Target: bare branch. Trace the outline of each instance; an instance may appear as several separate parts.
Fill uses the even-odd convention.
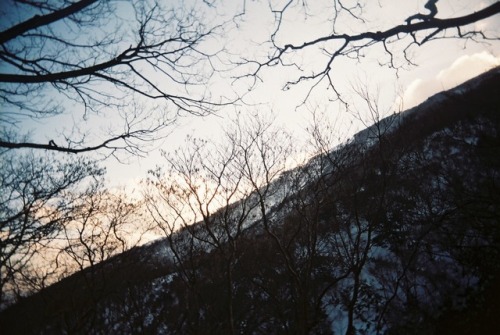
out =
[[[4,44],[4,43],[17,37],[28,31],[36,29],[50,24],[74,14],[97,2],[97,0],[81,0],[59,10],[58,10],[46,15],[36,15],[32,18],[28,20],[18,24],[0,33],[0,44]]]

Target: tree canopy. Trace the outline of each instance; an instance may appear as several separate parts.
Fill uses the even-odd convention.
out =
[[[61,0],[33,1],[10,0],[3,4],[3,22],[0,27],[0,78],[1,116],[0,147],[6,149],[29,148],[78,153],[96,151],[114,154],[119,150],[141,155],[146,151],[146,143],[165,136],[165,130],[174,128],[178,116],[187,114],[203,116],[235,103],[243,93],[212,90],[211,81],[213,77],[231,79],[251,78],[250,91],[266,69],[277,67],[280,72],[293,69],[284,88],[304,82],[311,90],[321,83],[334,90],[337,98],[343,99],[338,91],[339,80],[334,63],[343,57],[361,62],[370,49],[380,49],[379,64],[398,70],[413,64],[412,49],[436,40],[452,38],[482,42],[498,40],[497,33],[478,23],[500,13],[500,2],[494,1],[479,5],[472,1],[462,3],[458,14],[446,10],[446,4],[436,0],[407,5],[405,10],[394,11],[397,3],[393,1],[368,2],[363,0],[349,1],[339,0],[316,2],[292,0],[263,2],[270,20],[265,22],[267,35],[252,46],[253,37],[243,37],[251,33],[241,31],[245,22],[252,19],[245,0],[232,7],[224,1],[196,1],[179,4],[153,1],[101,1],[95,0],[65,1]],[[33,139],[20,130],[25,119],[48,120],[55,115],[66,115],[68,122],[56,133],[43,133],[44,137]],[[320,19],[327,23],[312,33],[296,34],[290,27],[297,22],[298,16],[312,28]],[[234,49],[226,39],[230,35],[246,47]],[[310,50],[321,56],[311,65],[303,60],[311,56]],[[113,121],[105,127],[95,126],[104,119]],[[225,6],[232,8],[234,12],[221,14]],[[373,18],[375,12],[388,16]],[[231,73],[224,77],[216,76],[225,72]]]
[[[177,116],[184,113],[199,115],[209,114],[228,101],[223,98],[212,99],[203,87],[214,70],[213,58],[218,51],[208,51],[200,47],[201,43],[220,28],[216,25],[206,26],[196,10],[150,1],[106,1],[84,0],[80,1],[12,1],[5,6],[5,22],[0,37],[2,48],[0,52],[0,76],[2,105],[0,146],[7,149],[22,148],[42,149],[77,153],[100,150],[114,151],[124,149],[134,154],[140,154],[145,141],[162,136],[161,131],[175,122]],[[73,116],[73,124],[56,139],[57,134],[49,135],[46,142],[35,142],[15,135],[24,118],[45,119],[61,114]],[[118,124],[103,134],[83,126],[93,115],[104,115]],[[56,142],[62,138],[65,143]]]

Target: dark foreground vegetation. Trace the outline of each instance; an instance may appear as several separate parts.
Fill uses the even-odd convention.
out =
[[[356,136],[351,142],[316,157],[306,165],[284,173],[269,185],[253,183],[254,189],[249,196],[210,215],[203,215],[199,224],[168,233],[166,238],[143,247],[133,249],[67,278],[1,312],[0,327],[2,334],[330,334],[494,334],[500,313],[500,140],[500,71],[496,69],[458,89],[442,93],[413,110],[388,117]],[[242,162],[242,171],[252,171],[253,162]],[[268,163],[262,172],[271,173],[272,161]],[[154,215],[161,212],[153,204],[149,208]],[[259,146],[260,153],[267,152],[265,146]],[[166,217],[163,226],[170,227]],[[158,187],[158,192],[168,192]]]

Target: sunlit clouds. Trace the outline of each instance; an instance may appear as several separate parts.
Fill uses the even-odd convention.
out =
[[[486,51],[469,55],[463,55],[456,59],[449,67],[442,70],[435,76],[428,79],[417,78],[408,85],[404,93],[404,108],[410,108],[424,101],[429,97],[441,91],[452,88],[492,68],[500,65],[500,57],[493,55]]]

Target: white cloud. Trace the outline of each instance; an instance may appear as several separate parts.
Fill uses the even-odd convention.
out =
[[[417,78],[408,85],[403,95],[404,108],[410,108],[422,102],[430,96],[443,90],[452,88],[492,68],[500,65],[500,57],[493,55],[484,50],[483,52],[470,55],[465,55],[458,58],[447,68],[440,71],[435,77],[427,79]]]

